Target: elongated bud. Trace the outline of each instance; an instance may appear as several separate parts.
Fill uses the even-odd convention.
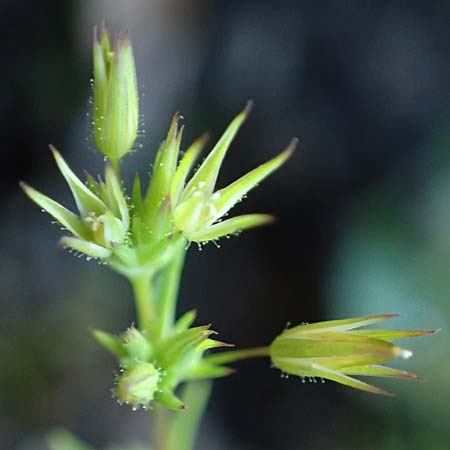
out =
[[[286,330],[271,343],[270,354],[273,365],[286,373],[312,379],[316,377],[331,380],[355,388],[378,394],[388,394],[381,389],[352,377],[352,375],[388,377],[418,379],[416,375],[400,370],[380,365],[397,357],[407,359],[412,356],[412,352],[401,348],[391,343],[391,340],[422,336],[432,334],[432,330],[361,329],[361,327],[379,322],[397,316],[392,314],[379,315],[301,325]]]
[[[95,141],[100,151],[115,162],[131,150],[137,135],[139,110],[138,94],[135,65],[131,43],[128,34],[122,34],[116,41],[113,49],[111,49],[107,30],[103,26],[99,42],[95,31],[93,47],[94,71],[94,118],[93,122]]]
[[[160,377],[159,371],[150,363],[140,362],[128,369],[118,378],[115,393],[119,402],[123,402],[135,408],[142,406],[148,406],[153,399],[157,388]]]

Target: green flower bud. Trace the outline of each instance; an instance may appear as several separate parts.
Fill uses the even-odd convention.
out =
[[[273,364],[285,373],[312,379],[316,377],[331,380],[355,388],[378,394],[387,394],[386,391],[351,377],[350,375],[390,377],[417,379],[416,375],[400,370],[379,365],[396,357],[407,358],[412,357],[412,352],[401,348],[391,343],[391,340],[420,336],[434,333],[429,330],[391,330],[381,329],[357,330],[357,328],[397,316],[392,314],[384,314],[353,319],[339,320],[301,325],[286,330],[274,340],[270,347],[270,354]]]
[[[149,359],[152,353],[152,345],[143,333],[142,333],[133,326],[131,326],[123,336],[122,340],[128,356],[128,359],[135,362],[138,361],[145,361]]]
[[[147,407],[154,398],[160,378],[160,372],[152,364],[145,362],[140,362],[128,369],[121,375],[117,378],[117,384],[115,394],[119,402],[128,404],[135,408],[142,406]]]
[[[103,26],[99,42],[95,31],[93,44],[94,74],[94,108],[93,121],[95,141],[100,151],[112,160],[116,161],[130,151],[137,137],[139,109],[138,104],[138,93],[134,58],[131,43],[127,34],[122,34],[117,40],[112,51],[107,31]]]

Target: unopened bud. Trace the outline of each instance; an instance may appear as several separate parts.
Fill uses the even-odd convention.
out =
[[[111,49],[108,34],[103,26],[99,42],[96,32],[94,36],[93,52],[94,60],[94,108],[93,121],[95,141],[100,151],[112,160],[118,160],[131,150],[137,135],[139,110],[138,103],[138,94],[135,65],[131,43],[128,34],[122,34],[117,40],[113,48]]]
[[[128,369],[118,378],[117,385],[115,393],[119,401],[131,405],[132,407],[147,406],[153,400],[158,384],[160,377],[159,371],[152,364],[144,362],[140,362]]]

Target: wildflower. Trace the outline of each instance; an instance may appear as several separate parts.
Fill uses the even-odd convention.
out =
[[[117,174],[111,166],[107,165],[105,171],[105,180],[96,181],[89,175],[87,186],[76,176],[56,149],[51,147],[52,152],[58,167],[69,185],[79,212],[78,216],[63,206],[26,184],[21,182],[22,188],[28,196],[44,210],[54,217],[72,235],[61,238],[60,242],[62,246],[71,248],[92,257],[107,258],[116,250],[120,248],[125,242],[129,226],[129,217],[127,204]]]
[[[270,347],[270,354],[273,364],[285,373],[310,378],[318,377],[331,380],[351,387],[379,394],[388,394],[386,391],[351,377],[355,375],[418,379],[416,375],[400,370],[379,365],[396,357],[407,359],[412,356],[412,352],[394,345],[390,341],[400,339],[425,335],[434,333],[429,330],[358,329],[361,327],[395,317],[395,314],[384,314],[351,319],[339,320],[300,325],[286,330],[274,340]]]
[[[146,209],[154,221],[157,205],[162,205],[165,198],[170,200],[174,232],[181,232],[189,241],[204,242],[216,239],[246,229],[266,224],[273,220],[272,216],[265,214],[246,214],[222,221],[223,217],[252,189],[260,182],[283,164],[292,153],[296,145],[296,139],[279,155],[256,168],[224,188],[215,191],[216,182],[222,162],[233,139],[248,115],[250,108],[250,102],[246,107],[231,123],[215,146],[187,183],[186,181],[190,172],[206,142],[204,135],[190,146],[176,167],[182,130],[178,131],[178,115],[175,116],[166,141],[157,154],[154,174],[147,194]]]
[[[131,43],[128,34],[124,33],[117,40],[113,49],[111,49],[109,37],[106,28],[102,28],[99,42],[95,29],[93,46],[94,64],[94,101],[93,122],[95,139],[97,146],[101,152],[115,162],[131,150],[137,135],[139,113],[138,94],[135,65]]]

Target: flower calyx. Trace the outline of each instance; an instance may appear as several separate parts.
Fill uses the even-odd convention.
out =
[[[394,314],[385,314],[357,318],[331,321],[300,325],[286,330],[273,341],[270,347],[270,354],[273,365],[285,373],[312,379],[317,378],[328,379],[351,387],[378,394],[388,394],[386,391],[357,379],[352,376],[372,376],[417,379],[417,376],[408,372],[381,365],[397,357],[406,359],[412,356],[412,352],[401,348],[390,342],[394,340],[433,334],[431,330],[359,329],[364,326],[376,323],[398,316]]]

